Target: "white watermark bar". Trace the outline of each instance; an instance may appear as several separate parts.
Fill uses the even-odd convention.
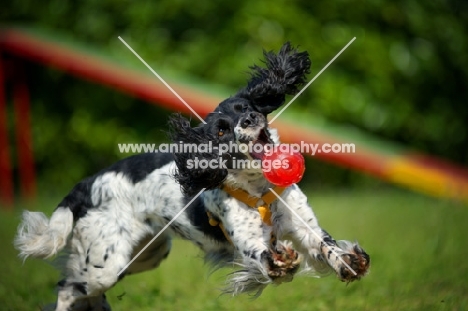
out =
[[[153,143],[119,143],[118,148],[119,152],[124,154],[147,153],[212,153],[220,155],[228,153],[261,153],[267,156],[277,152],[289,154],[301,153],[313,156],[323,153],[326,154],[351,154],[356,153],[356,145],[353,143],[307,143],[302,141],[299,143],[274,145],[266,144],[240,144],[233,142],[226,144],[214,144],[210,142],[206,144],[180,143],[155,144]]]

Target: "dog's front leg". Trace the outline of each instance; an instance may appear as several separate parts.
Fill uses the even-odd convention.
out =
[[[292,249],[290,245],[281,243],[273,243],[271,237],[272,228],[264,224],[257,210],[249,207],[245,204],[231,197],[220,191],[214,200],[206,205],[213,209],[209,211],[218,218],[224,227],[224,230],[234,247],[236,260],[235,264],[242,268],[231,275],[229,286],[225,292],[235,295],[245,292],[256,292],[258,295],[269,283],[279,283],[291,280],[293,275],[298,269],[300,262],[300,258],[297,252]]]
[[[348,282],[359,279],[367,273],[370,263],[370,258],[367,254],[357,243],[353,243],[346,241],[336,241],[324,230],[319,225],[317,219],[307,201],[307,198],[296,185],[293,185],[283,193],[282,197],[283,201],[279,200],[274,211],[274,223],[280,237],[287,238],[291,238],[294,242],[297,249],[306,255],[306,262],[319,272],[328,266],[332,268],[336,273],[340,280]]]

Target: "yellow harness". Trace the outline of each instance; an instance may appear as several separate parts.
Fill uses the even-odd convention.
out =
[[[249,193],[239,188],[233,188],[225,185],[222,189],[226,192],[231,196],[247,205],[252,208],[257,209],[260,215],[263,222],[269,226],[273,225],[272,224],[271,217],[272,216],[270,207],[272,203],[276,201],[277,199],[276,195],[271,191],[269,191],[259,198],[251,196]],[[228,241],[232,243],[231,239],[227,233],[223,224],[219,220],[215,219],[211,213],[208,210],[207,213],[209,220],[209,224],[212,226],[219,226]],[[277,186],[272,189],[280,196],[286,188]]]

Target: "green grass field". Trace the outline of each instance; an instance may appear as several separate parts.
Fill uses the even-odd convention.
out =
[[[371,256],[371,272],[364,280],[347,285],[330,276],[321,279],[298,277],[293,282],[267,288],[262,296],[253,301],[247,296],[234,297],[220,296],[219,289],[228,270],[222,270],[208,277],[208,268],[203,265],[200,252],[187,241],[175,241],[172,253],[159,269],[126,278],[109,291],[107,296],[114,310],[302,310],[468,310],[468,207],[456,203],[438,200],[400,191],[365,192],[361,191],[344,193],[309,193],[309,200],[312,204],[322,226],[337,239],[358,240]],[[36,310],[55,299],[54,287],[60,276],[48,263],[30,258],[23,264],[16,256],[12,241],[19,218],[19,211],[15,213],[0,212],[0,232],[3,245],[0,255],[0,310]],[[44,199],[35,208],[50,212],[58,200]]]

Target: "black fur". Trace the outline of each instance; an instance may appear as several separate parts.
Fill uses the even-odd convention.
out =
[[[113,172],[122,173],[129,178],[135,184],[144,179],[150,173],[156,169],[161,167],[167,164],[173,160],[172,154],[166,153],[156,154],[158,153],[148,153],[146,154],[141,154],[132,156],[117,162],[111,166],[105,171],[99,173],[102,174],[108,172]]]
[[[299,52],[288,42],[283,45],[278,54],[276,54],[272,51],[268,52],[264,51],[266,69],[255,65],[250,67],[251,71],[251,78],[248,83],[247,87],[238,92],[235,97],[246,98],[256,110],[266,115],[279,108],[285,102],[285,95],[294,95],[299,91],[298,87],[304,84],[306,80],[305,75],[310,73],[310,68],[311,62],[307,52]]]
[[[191,223],[195,227],[206,235],[209,236],[215,240],[222,242],[226,241],[226,238],[223,233],[219,226],[212,226],[209,224],[209,220],[206,209],[202,199],[198,196],[195,201],[187,207],[186,212]],[[187,196],[185,204],[187,204],[192,198],[188,197]]]
[[[191,196],[197,194],[202,188],[211,189],[218,187],[221,182],[227,177],[227,170],[217,169],[190,169],[187,165],[187,161],[198,159],[215,160],[219,158],[218,154],[212,152],[200,153],[182,153],[178,152],[174,157],[178,170],[175,175],[176,180],[180,183],[182,190],[186,195]],[[178,144],[181,142],[189,144],[195,144],[198,146],[202,144],[206,144],[210,141],[216,144],[219,140],[210,129],[213,123],[207,123],[204,127],[203,125],[195,128],[191,128],[190,122],[179,114],[171,118],[169,122],[172,129],[171,135],[171,139]]]

